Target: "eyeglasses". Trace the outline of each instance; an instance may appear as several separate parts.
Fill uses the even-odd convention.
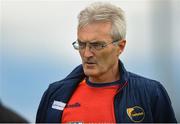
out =
[[[109,45],[110,44],[118,42],[120,40],[116,40],[108,43],[104,43],[104,41],[89,42],[88,43],[80,41],[81,40],[78,40],[72,43],[72,44],[74,48],[74,49],[78,50],[82,50],[86,48],[86,46],[90,47],[88,48],[92,50],[97,50],[97,51],[102,49]]]

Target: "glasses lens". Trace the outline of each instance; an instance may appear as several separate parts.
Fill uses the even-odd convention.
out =
[[[79,50],[79,45],[77,41],[73,42],[72,44],[74,48],[74,49]]]
[[[72,44],[74,48],[74,49],[78,50],[82,50],[86,48],[87,44],[89,48],[89,49],[94,50],[100,50],[107,46],[108,45],[113,43],[113,44],[117,42],[119,40],[117,40],[107,43],[101,41],[90,43],[89,43],[78,41],[73,42]]]
[[[104,44],[102,43],[90,43],[90,47],[94,50],[98,50],[102,49]]]

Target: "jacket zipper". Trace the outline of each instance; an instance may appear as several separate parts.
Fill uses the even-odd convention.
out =
[[[114,111],[116,123],[120,123],[120,121],[119,116],[120,118],[119,114],[119,110],[117,109],[116,109],[118,105],[117,104],[116,100],[119,99],[120,101],[120,97],[123,95],[121,93],[119,97],[120,90],[121,92],[122,90],[122,89],[128,85],[128,84],[127,80],[118,90],[115,95],[114,100]]]

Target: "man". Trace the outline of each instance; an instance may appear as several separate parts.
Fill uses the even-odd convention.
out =
[[[126,43],[125,37],[126,35],[126,24],[123,10],[109,3],[94,3],[89,6],[80,12],[79,17],[78,15],[79,22],[77,30],[77,41],[73,42],[73,47],[79,51],[82,60],[82,64],[77,67],[63,80],[51,84],[44,94],[41,101],[37,114],[36,122],[47,122],[89,123],[104,123],[137,122],[176,122],[175,116],[167,93],[163,87],[159,82],[139,76],[135,74],[126,71],[122,63],[119,58],[125,47]]]

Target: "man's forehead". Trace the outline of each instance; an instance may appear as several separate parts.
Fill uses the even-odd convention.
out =
[[[103,22],[103,24],[97,23],[99,24],[95,23],[97,24],[89,24],[79,29],[78,30],[78,34],[77,32],[78,38],[79,39],[85,41],[97,41],[97,40],[101,41],[112,40],[111,35],[111,27],[109,23],[107,24],[106,22],[105,26]]]
[[[87,24],[82,27],[78,28],[78,32],[83,32],[81,31],[85,32],[98,31],[102,29],[104,29],[101,31],[107,31],[111,30],[111,26],[112,27],[110,22],[95,22]]]

